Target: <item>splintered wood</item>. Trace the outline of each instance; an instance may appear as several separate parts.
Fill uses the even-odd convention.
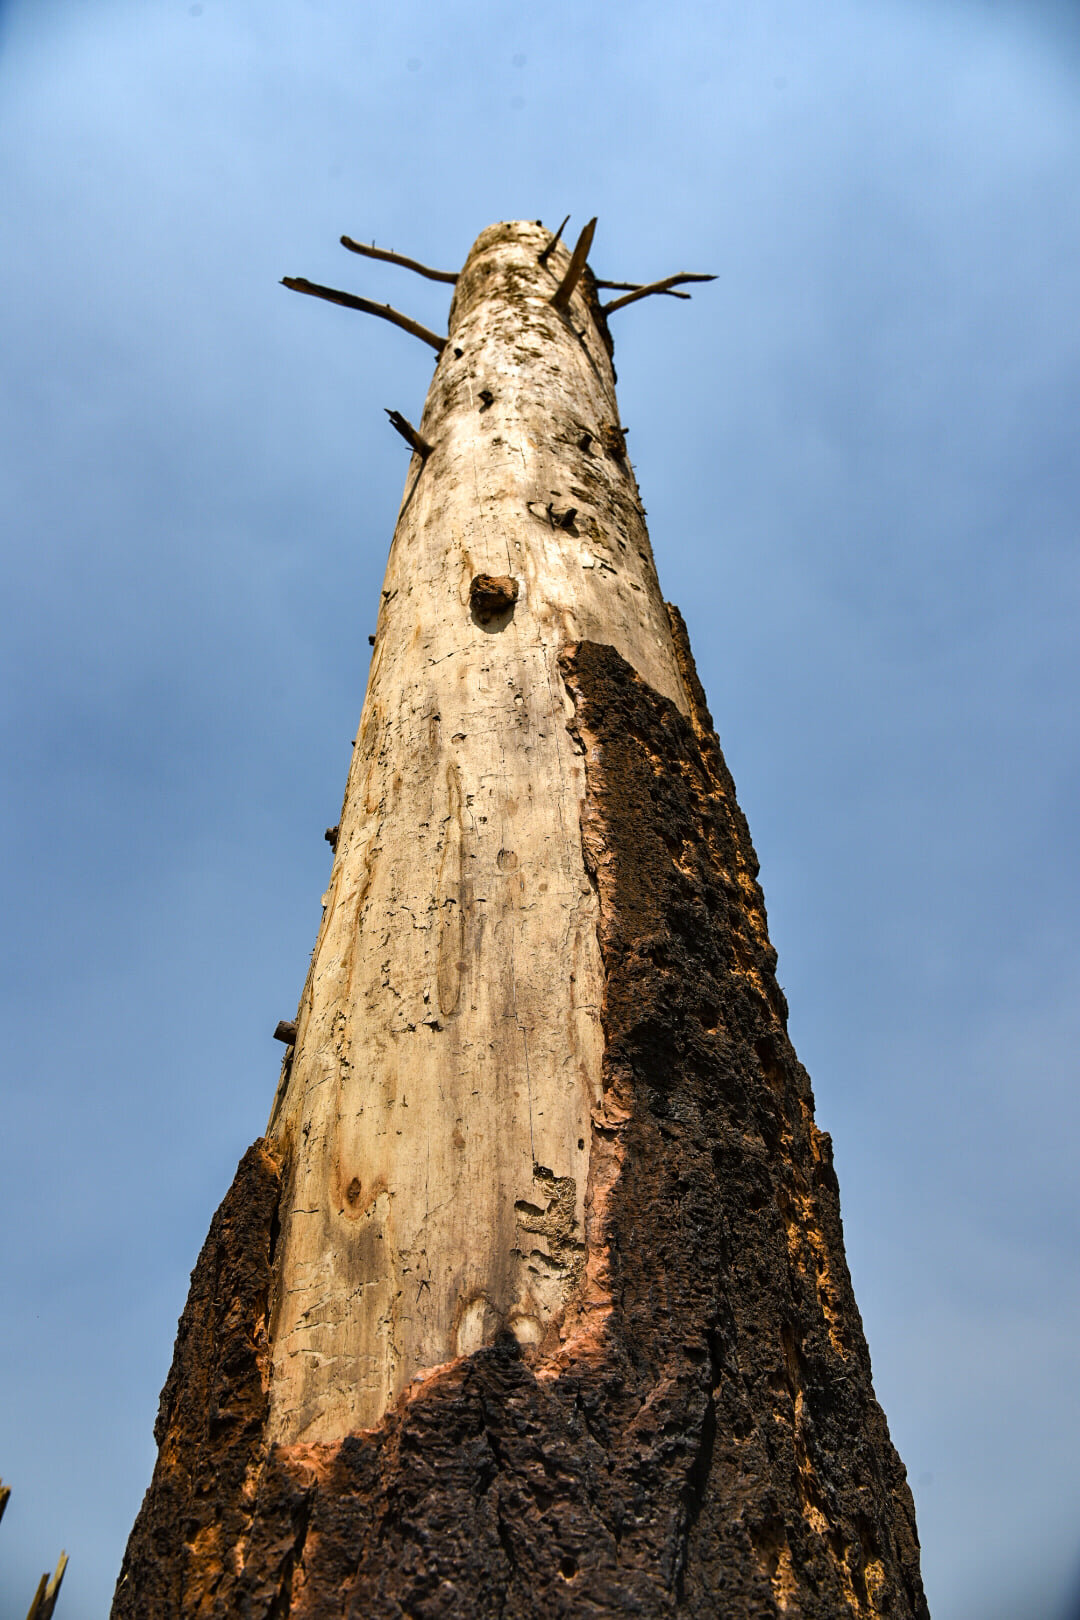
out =
[[[590,1211],[586,1205],[592,1114],[600,1105],[601,983],[596,894],[584,867],[580,818],[585,775],[566,723],[572,710],[557,666],[560,648],[583,637],[613,645],[653,689],[689,709],[616,408],[613,372],[576,258],[534,224],[497,224],[479,238],[460,276],[417,438],[430,453],[413,455],[385,578],[369,683],[344,802],[319,936],[269,1130],[293,1169],[282,1208],[269,1437],[284,1442],[330,1441],[375,1423],[411,1380],[508,1332],[542,1358],[581,1331],[608,1303],[589,1267]],[[564,309],[552,298],[570,284]]]

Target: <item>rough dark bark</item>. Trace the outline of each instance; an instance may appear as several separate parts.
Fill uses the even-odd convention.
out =
[[[510,1336],[431,1375],[375,1428],[333,1444],[261,1449],[267,1297],[278,1169],[258,1143],[245,1158],[198,1262],[159,1421],[160,1461],[130,1545],[113,1612],[117,1620],[229,1615],[255,1620],[474,1620],[602,1617],[925,1616],[912,1498],[872,1388],[869,1358],[847,1271],[829,1138],[814,1125],[810,1083],[789,1042],[752,845],[697,680],[680,617],[672,625],[693,709],[689,719],[645,684],[612,648],[585,641],[565,649],[561,662],[586,763],[585,857],[599,896],[604,977],[604,1105],[593,1118],[588,1245],[602,1255],[610,1308],[603,1327],[555,1365],[532,1362]]]
[[[230,1612],[216,1607],[218,1591],[235,1565],[251,1516],[254,1470],[260,1462],[268,1392],[267,1316],[280,1185],[279,1165],[260,1139],[243,1156],[232,1185],[215,1216],[193,1272],[188,1299],[179,1324],[172,1365],[161,1396],[154,1434],[160,1450],[153,1477],[130,1537],[112,1608],[114,1620],[148,1620],[152,1616],[206,1615]]]

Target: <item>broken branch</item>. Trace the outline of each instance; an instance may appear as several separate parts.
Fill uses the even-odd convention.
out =
[[[597,279],[595,284],[597,288],[614,290],[639,291],[643,284],[622,281],[602,280]],[[665,294],[672,297],[689,300],[691,295],[671,288],[665,288]]]
[[[391,424],[421,458],[425,460],[432,452],[432,445],[425,440],[421,436],[408,420],[398,411],[384,408]]]
[[[303,278],[283,277],[281,283],[290,289],[310,295],[384,319],[426,342],[440,354],[446,343],[446,339],[437,335],[419,323],[395,310],[388,304],[382,305],[351,294],[310,282]]]
[[[346,235],[341,235],[340,242],[345,248],[365,257],[394,264],[411,270],[429,279],[454,285],[458,278],[456,273],[444,272],[427,267],[417,261],[389,250],[378,249],[373,244],[369,246],[358,242]]]
[[[538,256],[538,263],[544,265],[560,239],[562,233],[571,217],[569,213],[563,221],[546,246]]]
[[[584,269],[591,246],[597,222],[595,217],[586,224],[580,235],[561,283],[552,297],[551,302],[554,307],[565,312],[569,306],[571,297]]]
[[[652,294],[665,293],[677,285],[688,282],[705,282],[717,279],[715,275],[696,273],[679,273],[656,282],[641,286],[602,306],[605,316],[629,304]]]

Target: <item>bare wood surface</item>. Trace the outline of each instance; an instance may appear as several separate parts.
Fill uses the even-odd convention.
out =
[[[698,273],[680,273],[649,284],[641,286],[622,297],[609,302],[603,306],[603,313],[607,315],[640,299],[655,294],[666,293],[678,285],[689,282],[707,282],[717,279],[715,275]]]
[[[552,305],[563,312],[568,309],[571,297],[583,272],[592,243],[597,221],[595,216],[584,227],[579,237],[563,279],[551,300]]]
[[[421,324],[402,314],[388,304],[382,305],[352,294],[313,283],[304,278],[282,277],[282,284],[292,290],[318,297],[330,302],[384,319],[426,342],[440,354],[447,340],[437,335]]]
[[[461,272],[448,342],[417,428],[438,453],[410,470],[381,598],[377,637],[316,950],[300,1004],[295,1054],[270,1127],[273,1140],[299,1146],[295,1187],[281,1213],[280,1319],[274,1329],[267,1438],[285,1444],[330,1442],[378,1423],[420,1373],[493,1342],[502,1322],[531,1350],[565,1344],[597,1314],[582,1294],[593,1110],[602,1106],[599,1009],[603,991],[594,891],[584,864],[580,818],[585,769],[563,724],[558,652],[567,637],[613,644],[649,684],[685,712],[687,701],[626,454],[603,453],[619,417],[610,361],[577,284],[567,320],[549,301],[571,255],[560,246],[546,269],[537,263],[550,232],[525,221],[485,230]],[[590,459],[569,439],[552,439],[552,420],[593,424],[598,440]],[[551,1249],[543,1214],[557,1196],[566,1235]],[[544,364],[521,365],[521,348],[544,355]]]
[[[399,411],[384,408],[392,426],[406,441],[415,452],[425,459],[431,454],[433,446],[422,437],[409,421]]]
[[[376,248],[374,244],[369,245],[358,242],[347,235],[342,235],[340,239],[341,245],[353,252],[368,258],[394,264],[411,270],[428,279],[453,285],[458,279],[456,273],[439,271],[426,266],[417,261],[389,250]]]
[[[571,217],[568,213],[546,246],[538,256],[538,263],[544,265],[560,239],[562,233]]]

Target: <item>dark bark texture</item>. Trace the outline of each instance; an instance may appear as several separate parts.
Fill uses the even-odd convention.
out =
[[[152,1617],[225,1614],[215,1603],[224,1573],[233,1570],[251,1515],[252,1471],[259,1461],[268,1403],[269,1364],[267,1318],[280,1183],[278,1163],[259,1140],[243,1156],[232,1185],[215,1216],[192,1275],[189,1296],[179,1324],[172,1365],[161,1396],[154,1432],[159,1451],[153,1477],[130,1536],[111,1611],[116,1620],[148,1620]]]
[[[254,1620],[537,1620],[553,1617],[926,1617],[912,1499],[872,1388],[869,1358],[846,1266],[830,1140],[814,1124],[810,1083],[789,1042],[752,847],[690,657],[682,620],[671,615],[693,709],[689,719],[643,683],[612,648],[586,642],[565,649],[561,667],[576,709],[572,730],[586,754],[585,858],[599,895],[604,968],[604,1107],[594,1118],[589,1243],[604,1249],[610,1309],[603,1327],[553,1369],[532,1366],[511,1338],[437,1372],[378,1426],[333,1446],[262,1447],[266,1355],[262,1352],[277,1171],[259,1144],[247,1154],[199,1261],[159,1419],[160,1462],[130,1544],[113,1612],[117,1620],[232,1615]]]

